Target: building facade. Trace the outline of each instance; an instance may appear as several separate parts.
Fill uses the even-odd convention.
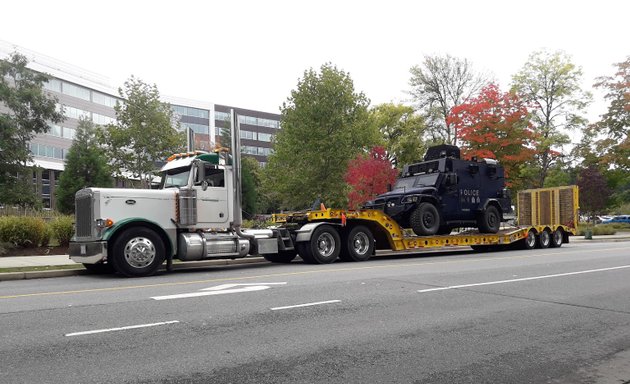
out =
[[[27,57],[31,69],[48,74],[52,78],[43,86],[47,92],[58,99],[58,108],[63,109],[66,120],[59,124],[51,124],[49,132],[36,136],[30,143],[34,164],[41,169],[33,174],[33,181],[45,209],[55,209],[54,199],[55,187],[64,168],[64,160],[73,140],[80,118],[86,118],[99,125],[115,124],[116,116],[114,108],[117,102],[125,102],[119,96],[117,90],[108,84],[108,79],[103,76],[55,59],[8,43],[0,40],[0,59],[6,59],[10,53],[17,51]],[[230,120],[230,110],[234,110],[238,114],[241,125],[241,144],[243,153],[255,157],[264,167],[268,156],[272,150],[272,138],[280,127],[280,115],[200,101],[168,96],[162,96],[163,101],[170,104],[175,118],[180,123],[180,129],[188,128],[194,132],[194,149],[210,151],[221,142],[222,128],[227,128]]]

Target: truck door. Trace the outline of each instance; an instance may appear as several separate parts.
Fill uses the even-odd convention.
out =
[[[195,182],[195,187],[197,190],[197,204],[198,214],[197,221],[200,226],[213,227],[223,227],[228,224],[230,209],[228,201],[228,190],[226,180],[225,170],[213,164],[206,163],[202,163],[202,167],[198,168],[203,171],[198,173]]]

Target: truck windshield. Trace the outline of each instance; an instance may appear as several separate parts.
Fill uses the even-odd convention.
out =
[[[402,178],[397,180],[393,190],[398,190],[405,191],[415,188],[413,187],[430,186],[435,186],[439,176],[439,173],[431,173],[433,174],[418,175],[414,177],[410,177]]]
[[[187,185],[190,171],[190,167],[183,167],[179,168],[175,168],[164,172],[162,176],[162,180],[161,189],[169,188],[174,187],[182,187]]]

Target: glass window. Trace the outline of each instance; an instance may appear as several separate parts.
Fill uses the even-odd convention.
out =
[[[102,125],[114,124],[116,120],[114,118],[96,113],[92,113],[92,119],[95,124]]]
[[[71,96],[79,98],[90,101],[90,90],[67,82],[63,82],[62,87],[62,93]]]
[[[273,135],[265,133],[258,133],[258,139],[259,141],[270,142],[272,141]]]
[[[51,79],[44,83],[43,85],[45,89],[56,92],[61,93],[61,81],[57,79]]]
[[[245,130],[241,130],[243,131],[240,131],[240,135],[241,139],[244,139],[257,140],[257,133],[255,132]]]
[[[230,118],[230,113],[215,111],[215,120],[228,121],[230,121],[231,117]]]
[[[117,98],[104,94],[94,91],[92,91],[92,101],[95,103],[110,107],[112,108],[116,106]]]
[[[65,114],[65,116],[70,118],[79,119],[82,117],[89,119],[90,119],[90,112],[80,109],[64,105],[63,107]]]
[[[76,130],[72,128],[63,127],[63,137],[69,139],[74,139],[76,132]]]
[[[62,137],[62,127],[58,125],[54,124],[50,124],[48,134],[54,136],[58,137]]]

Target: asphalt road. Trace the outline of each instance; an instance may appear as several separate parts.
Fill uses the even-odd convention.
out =
[[[579,243],[556,249],[483,253],[456,251],[410,256],[379,257],[363,263],[337,263],[317,267],[296,262],[286,265],[264,264],[218,267],[133,279],[111,276],[89,276],[0,282],[0,383],[529,383],[622,383],[630,381],[630,254],[627,243]]]

